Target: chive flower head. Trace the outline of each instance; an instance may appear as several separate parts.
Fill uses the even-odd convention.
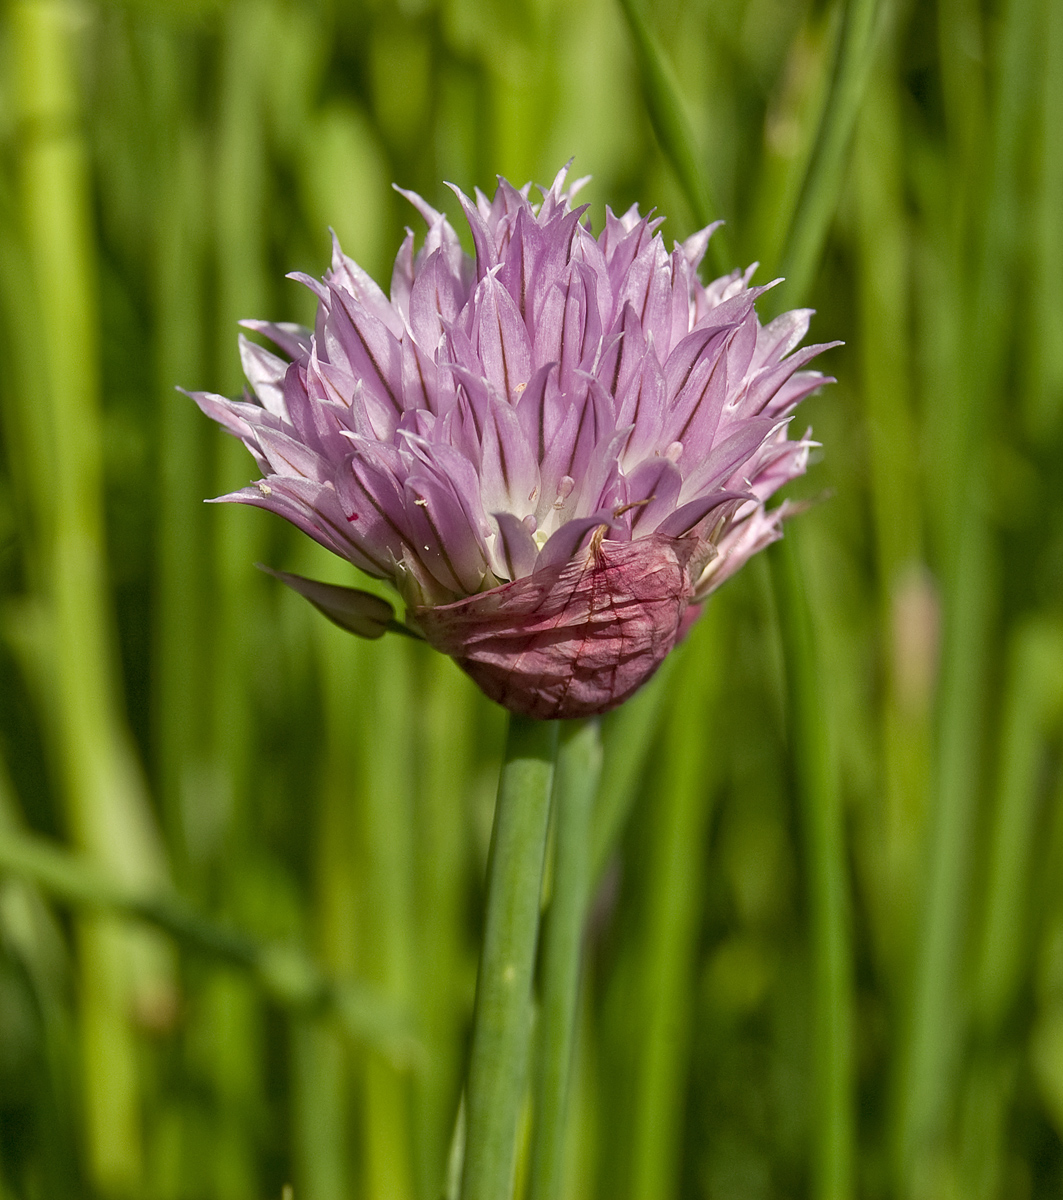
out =
[[[296,274],[318,297],[315,329],[249,320],[244,326],[273,342],[277,355],[241,336],[241,357],[250,388],[241,400],[195,393],[200,407],[248,446],[264,478],[223,498],[273,510],[369,575],[390,581],[405,603],[405,627],[455,659],[490,696],[513,711],[539,718],[586,716],[618,705],[654,672],[711,592],[779,534],[790,506],[765,507],[773,492],[806,470],[810,439],[787,436],[795,405],[827,379],[805,366],[826,346],[797,347],[809,328],[810,310],[792,310],[761,326],[753,305],[766,288],[749,286],[754,267],[702,285],[697,272],[715,225],[666,250],[657,218],[607,212],[603,230],[595,237],[565,168],[536,202],[501,178],[493,198],[457,193],[476,247],[470,259],[447,218],[414,193],[403,192],[428,224],[419,250],[409,229],[395,262],[389,296],[334,243],[331,268],[321,281]],[[387,603],[363,593],[283,576],[336,621],[369,637],[398,626]]]

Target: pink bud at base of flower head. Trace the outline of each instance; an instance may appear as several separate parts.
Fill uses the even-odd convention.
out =
[[[407,614],[434,647],[452,656],[489,697],[516,713],[539,719],[584,717],[606,711],[621,703],[649,678],[674,646],[694,592],[694,582],[712,548],[700,539],[653,536],[631,542],[597,541],[581,559],[542,569],[529,576],[447,605],[420,607]]]

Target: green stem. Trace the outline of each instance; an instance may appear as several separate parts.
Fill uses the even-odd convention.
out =
[[[496,808],[488,867],[486,919],[478,980],[467,1091],[467,1139],[462,1192],[463,1200],[507,1200],[512,1195],[518,1120],[523,1095],[531,1024],[531,993],[539,920],[539,908],[557,733],[556,725],[511,715]]]
[[[823,709],[821,672],[798,558],[795,532],[791,529],[776,550],[773,575],[785,652],[792,760],[807,863],[812,950],[815,1098],[812,1195],[819,1200],[842,1200],[851,1195],[853,1158],[852,973],[844,827],[836,772],[830,751],[828,726]]]
[[[535,1103],[535,1133],[532,1158],[531,1200],[554,1200],[560,1192],[567,1121],[567,1106],[581,970],[582,938],[591,885],[590,835],[596,792],[602,766],[602,747],[598,721],[567,724],[560,734],[554,790],[556,840],[552,892],[544,936],[541,1029]]]

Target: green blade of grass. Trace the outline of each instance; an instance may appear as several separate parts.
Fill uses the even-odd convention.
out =
[[[716,787],[713,765],[717,750],[711,734],[722,675],[725,614],[719,599],[712,601],[678,654],[683,656],[673,679],[669,718],[664,730],[661,768],[650,789],[654,807],[646,892],[647,906],[639,936],[636,999],[629,1028],[636,1049],[631,1103],[633,1110],[627,1196],[632,1200],[652,1200],[675,1193],[678,1180],[683,1104],[688,1078],[692,979],[701,891],[699,880],[705,857],[707,831]]]
[[[895,1166],[903,1190],[910,1194],[925,1186],[944,1150],[956,1094],[957,1064],[964,1031],[960,978],[961,950],[969,920],[972,832],[979,794],[983,747],[983,708],[989,663],[994,546],[983,506],[988,489],[987,435],[992,408],[1005,380],[1010,272],[1014,262],[1015,190],[1023,122],[1032,91],[1027,65],[1037,26],[1037,6],[1013,1],[1005,7],[994,70],[996,85],[989,132],[969,147],[977,163],[950,164],[950,171],[987,179],[984,203],[968,214],[971,227],[957,229],[951,182],[941,189],[939,220],[952,257],[949,270],[956,314],[970,325],[962,345],[949,352],[948,384],[931,415],[937,455],[936,530],[946,586],[937,754],[923,906],[912,977],[908,1027],[902,1043],[893,1123]],[[962,144],[971,139],[961,131],[953,135]]]
[[[653,679],[613,714],[607,717],[603,737],[603,764],[591,832],[591,880],[598,882],[622,834],[635,799],[649,754],[665,713],[677,657],[670,654]]]
[[[822,1200],[842,1200],[853,1195],[854,1139],[853,1080],[853,969],[845,834],[838,781],[823,698],[822,669],[799,561],[800,537],[792,527],[773,551],[772,573],[786,666],[790,746],[805,853],[810,916],[814,1016],[813,1063],[815,1086],[813,1133],[813,1195]]]
[[[664,51],[649,24],[640,0],[619,0],[630,31],[648,113],[662,150],[673,168],[696,222],[702,229],[721,216],[718,206],[713,200],[687,114],[684,110],[679,83]],[[709,255],[717,272],[722,275],[734,268],[733,255],[729,236],[724,228],[716,231],[710,242]]]
[[[861,105],[875,50],[876,34],[880,20],[880,0],[845,0],[830,86],[808,168],[790,224],[780,270],[785,282],[771,297],[773,312],[805,302],[813,282],[842,187],[849,146]]]
[[[99,312],[92,227],[92,200],[76,58],[79,24],[75,7],[53,0],[27,0],[12,10],[17,105],[26,135],[20,140],[19,167],[25,237],[41,325],[35,344],[41,367],[35,392],[22,398],[23,404],[45,406],[52,443],[50,460],[31,463],[33,471],[47,474],[32,490],[49,504],[36,523],[47,541],[45,584],[51,624],[40,669],[47,682],[45,719],[55,743],[68,823],[76,842],[128,881],[160,881],[166,866],[121,706],[104,543],[100,414]],[[139,997],[175,1003],[166,946],[153,935],[124,930],[107,919],[92,916],[80,925],[82,1068],[91,1173],[101,1189],[123,1191],[139,1188],[142,1177],[141,1099],[134,1037],[129,1015]]]

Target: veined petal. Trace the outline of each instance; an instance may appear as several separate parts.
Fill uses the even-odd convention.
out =
[[[326,281],[334,291],[338,291],[353,299],[359,307],[363,309],[379,322],[396,338],[401,336],[403,325],[400,316],[376,282],[356,263],[342,252],[334,230],[332,236],[333,247],[331,269]]]
[[[465,299],[460,283],[447,269],[442,252],[438,250],[428,257],[414,282],[410,297],[410,328],[419,346],[432,354],[439,344],[446,327],[455,321],[462,310]]]
[[[330,289],[338,303],[333,304],[325,324],[325,343],[328,360],[337,365],[346,365],[352,374],[362,381],[363,385],[391,403],[397,414],[401,412],[401,351],[398,339],[387,326],[376,318],[353,297],[332,283]]]
[[[415,278],[414,261],[414,234],[407,226],[406,235],[394,262],[392,276],[390,297],[392,306],[406,324],[409,324],[409,307],[410,297]]]
[[[539,554],[536,566],[538,570],[565,563],[574,557],[581,548],[588,544],[597,530],[606,531],[616,525],[616,520],[609,511],[601,510],[590,516],[566,522],[547,540]]]
[[[639,536],[644,532],[653,532],[662,520],[676,508],[682,484],[682,476],[677,466],[665,457],[657,457],[640,462],[628,475],[628,502],[631,512],[632,536]]]
[[[496,400],[489,404],[483,431],[480,470],[480,492],[485,510],[491,512],[505,510],[522,517],[535,512],[540,490],[540,475],[534,452],[526,437],[517,414],[510,405]]]
[[[728,515],[752,497],[747,493],[720,491],[696,499],[678,508],[658,525],[655,531],[658,535],[670,537],[680,537],[687,534],[713,514],[719,515],[725,509]]]
[[[500,511],[492,514],[498,526],[499,563],[494,572],[502,578],[515,580],[531,574],[535,567],[540,550],[526,524],[510,512]]]
[[[511,296],[498,282],[495,273],[490,273],[480,282],[473,299],[473,308],[476,315],[473,333],[473,345],[484,377],[498,394],[514,405],[529,381],[531,373],[531,349],[524,321]]]
[[[588,372],[596,361],[602,337],[602,328],[598,310],[596,288],[589,268],[583,262],[572,262],[546,296],[537,326],[533,357],[536,367],[555,362],[559,365],[559,386],[567,390],[574,386],[576,371]]]
[[[241,362],[245,375],[258,400],[267,411],[284,420],[289,419],[283,393],[283,380],[289,364],[240,334],[238,340]]]
[[[249,319],[239,321],[241,326],[266,337],[291,358],[295,360],[303,359],[310,354],[312,332],[301,325],[285,322],[278,323]]]
[[[413,550],[439,583],[456,594],[469,594],[479,590],[486,574],[486,560],[480,549],[477,533],[472,528],[462,507],[448,487],[427,473],[419,473],[406,480],[406,508],[408,521],[414,538]]]

